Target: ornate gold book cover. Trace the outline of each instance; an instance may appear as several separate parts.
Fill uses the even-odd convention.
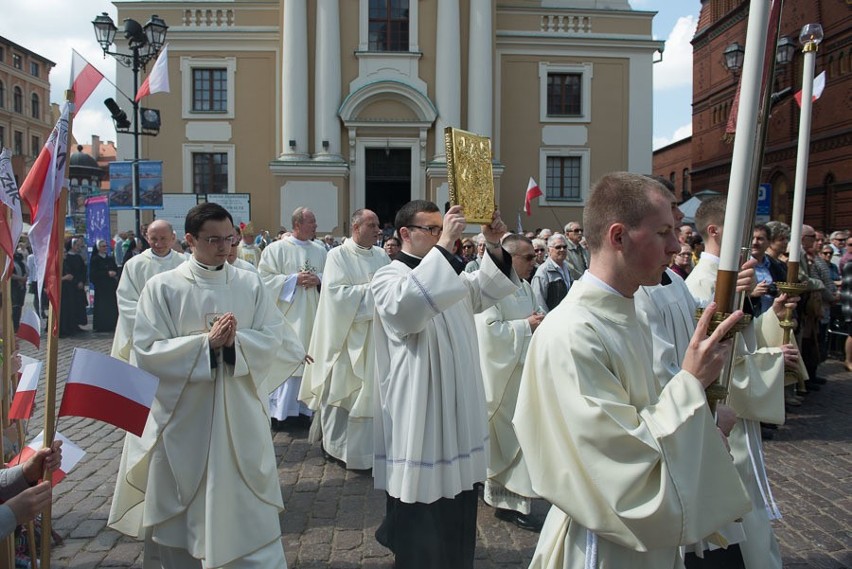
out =
[[[445,140],[450,201],[452,205],[461,205],[467,222],[474,223],[487,224],[491,222],[495,206],[491,145],[489,138],[447,126],[445,130]]]

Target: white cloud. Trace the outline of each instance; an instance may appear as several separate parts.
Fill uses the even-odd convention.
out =
[[[692,135],[692,124],[691,121],[675,129],[671,137],[662,136],[655,136],[653,139],[653,148],[655,151],[672,143],[688,137]]]
[[[51,102],[60,103],[64,100],[64,91],[69,87],[71,50],[75,49],[110,80],[114,82],[117,63],[109,56],[106,60],[96,41],[91,21],[102,12],[107,12],[115,21],[116,9],[109,0],[40,0],[36,2],[10,2],[4,7],[3,16],[0,20],[0,35],[56,63],[50,74],[51,92]],[[98,134],[104,139],[115,140],[115,134],[109,114],[101,103],[105,97],[114,97],[114,88],[104,80],[77,115],[72,129],[79,143],[88,143],[92,134]]]
[[[662,61],[654,65],[654,90],[661,90],[692,85],[692,68],[693,64],[691,43],[697,24],[697,17],[690,15],[679,17],[666,41]]]

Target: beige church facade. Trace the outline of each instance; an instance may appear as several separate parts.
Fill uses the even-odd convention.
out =
[[[163,161],[165,193],[250,193],[252,221],[274,234],[281,226],[290,227],[290,213],[300,205],[316,211],[320,233],[349,234],[349,213],[363,206],[377,211],[382,221],[392,221],[397,208],[411,199],[429,199],[443,205],[448,198],[443,130],[448,125],[491,137],[496,201],[510,227],[514,228],[530,176],[536,179],[546,195],[534,201],[532,217],[522,216],[524,228],[556,227],[579,218],[591,183],[612,170],[652,171],[652,59],[663,44],[651,38],[653,12],[633,11],[626,0],[301,0],[178,2],[156,0],[116,2],[119,22],[128,16],[143,22],[154,12],[168,23],[170,93],[149,96],[142,105],[160,109],[162,126],[159,136],[142,138],[142,158]],[[132,92],[131,72],[119,67],[118,85],[127,92]],[[121,158],[130,158],[131,138],[119,135]]]

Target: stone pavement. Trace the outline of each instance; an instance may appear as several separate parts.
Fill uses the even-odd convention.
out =
[[[822,390],[808,395],[805,404],[789,416],[787,423],[776,431],[773,440],[766,442],[766,460],[774,494],[785,518],[775,525],[788,569],[816,568],[852,568],[852,423],[847,412],[852,406],[852,375],[836,361],[828,361],[820,370],[830,381]],[[390,554],[372,537],[384,512],[384,495],[373,489],[370,474],[348,471],[324,459],[319,445],[308,443],[306,428],[275,433],[274,441],[286,511],[281,517],[286,557],[290,568],[391,568]],[[128,567],[141,568],[141,544],[105,527],[121,451],[124,432],[102,423],[78,418],[62,418],[57,426],[62,433],[88,452],[84,460],[54,491],[53,526],[65,541],[52,552],[52,567],[74,569]],[[492,511],[480,502],[476,568],[526,568],[534,550],[537,536],[494,519]],[[59,394],[75,346],[108,353],[112,338],[105,334],[88,333],[60,341]],[[39,406],[29,428],[30,438],[42,430],[41,392]],[[533,512],[544,517],[548,504],[537,500]],[[30,346],[22,342],[23,354],[44,358]]]

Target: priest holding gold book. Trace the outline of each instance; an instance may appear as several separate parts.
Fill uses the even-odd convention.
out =
[[[379,542],[393,551],[397,568],[473,568],[478,494],[475,485],[487,479],[489,434],[484,391],[479,364],[479,353],[473,316],[516,290],[520,284],[509,255],[499,243],[507,228],[496,211],[490,224],[481,226],[487,245],[480,271],[456,273],[450,251],[467,224],[460,206],[452,206],[443,217],[433,202],[415,200],[400,208],[394,224],[404,244],[393,262],[377,271],[370,285],[375,304],[374,331],[376,350],[377,404],[374,473],[375,487],[387,491],[387,517],[375,534]]]

